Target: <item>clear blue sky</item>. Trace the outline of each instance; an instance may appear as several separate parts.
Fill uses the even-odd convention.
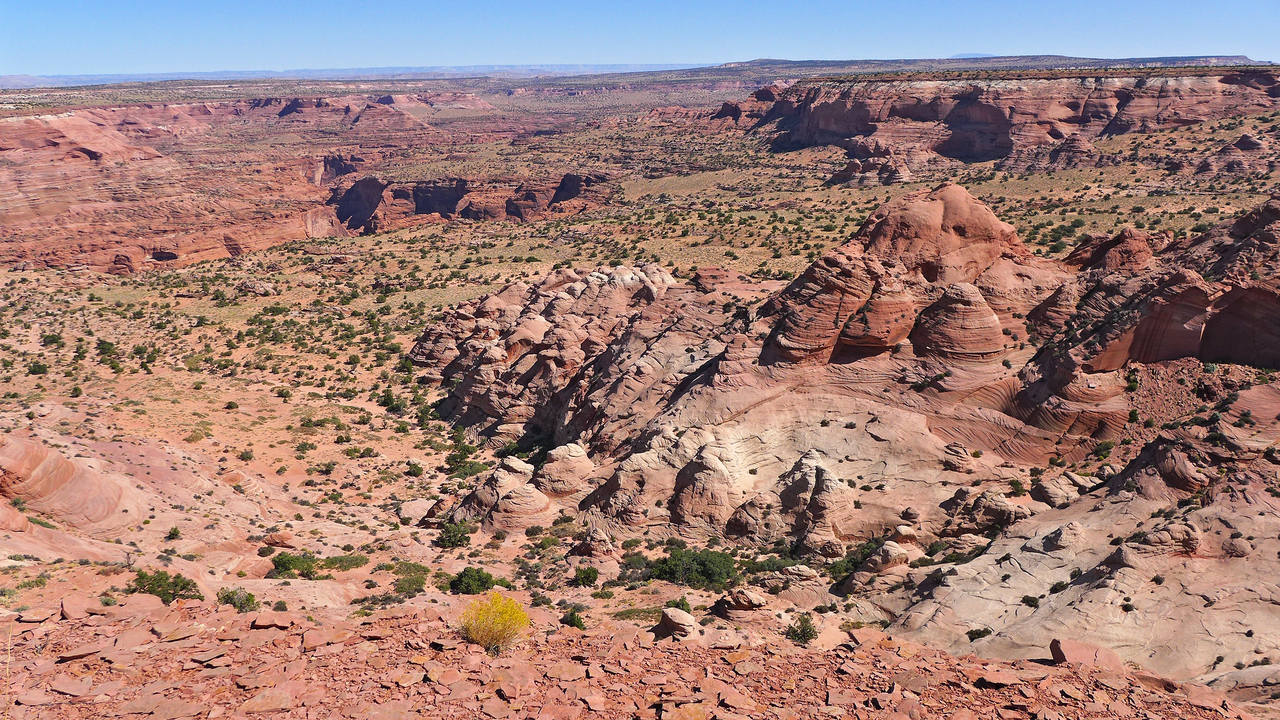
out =
[[[1244,53],[1260,60],[1280,60],[1280,0],[1079,0],[1049,3],[1038,0],[803,1],[693,0],[638,2],[555,0],[454,0],[450,1],[272,0],[205,2],[0,0],[0,74],[85,74],[480,64],[714,63],[755,58],[822,59],[946,57],[964,53],[1027,54],[1048,53],[1100,57]]]

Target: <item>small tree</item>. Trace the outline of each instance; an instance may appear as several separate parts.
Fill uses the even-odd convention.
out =
[[[588,566],[577,568],[570,584],[576,587],[593,587],[597,583],[599,576],[599,572],[597,568]]]
[[[486,571],[473,567],[468,567],[459,572],[449,583],[450,591],[456,594],[476,595],[485,592],[498,583],[497,579],[491,574]]]
[[[471,540],[470,533],[470,528],[464,523],[445,523],[442,527],[439,535],[436,540],[436,544],[440,547],[445,548],[454,548],[463,547],[469,545]]]
[[[796,619],[785,631],[785,637],[799,645],[805,646],[817,637],[818,632],[811,618],[808,614],[801,614]]]
[[[143,570],[138,570],[134,580],[126,587],[126,592],[150,594],[158,596],[166,606],[178,599],[189,599],[204,600],[203,595],[194,581],[179,574],[170,575],[167,571],[158,570],[153,573],[149,573]]]

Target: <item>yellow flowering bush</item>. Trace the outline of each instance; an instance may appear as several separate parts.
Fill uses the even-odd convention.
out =
[[[493,591],[487,596],[473,600],[464,611],[460,625],[462,636],[468,641],[484,647],[487,651],[495,654],[510,646],[524,634],[531,624],[530,617],[518,602]]]

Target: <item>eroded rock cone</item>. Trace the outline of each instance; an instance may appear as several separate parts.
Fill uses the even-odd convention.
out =
[[[585,481],[595,469],[595,465],[590,458],[585,448],[577,443],[569,443],[555,448],[548,452],[545,462],[539,469],[534,480],[534,485],[549,497],[562,497],[576,494],[587,489]]]
[[[957,360],[985,360],[997,358],[1005,352],[1005,341],[1000,321],[977,288],[967,283],[959,283],[949,286],[941,298],[922,312],[909,337],[918,355],[935,355]]]
[[[893,278],[883,278],[878,283],[870,298],[860,311],[851,318],[845,326],[839,340],[840,348],[851,348],[864,353],[873,354],[890,349],[907,339],[915,322],[916,314],[916,299],[900,280]]]
[[[941,283],[972,282],[1005,253],[1022,256],[1027,254],[1013,227],[998,219],[991,210],[958,184],[946,183],[926,193],[911,193],[878,209],[856,236],[868,256],[901,264],[911,272],[918,272],[928,281]]]
[[[1145,268],[1152,260],[1154,256],[1150,237],[1147,233],[1131,228],[1125,228],[1112,238],[1091,236],[1084,242],[1078,245],[1065,260],[1066,263],[1088,269],[1097,269],[1107,272],[1122,270],[1133,273]]]
[[[617,555],[617,550],[612,540],[606,531],[599,527],[595,527],[590,530],[585,538],[570,549],[569,555],[596,559]]]

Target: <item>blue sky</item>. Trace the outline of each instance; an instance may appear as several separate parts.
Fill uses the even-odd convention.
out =
[[[412,1],[308,0],[117,2],[0,0],[0,74],[88,74],[436,65],[581,63],[714,63],[755,58],[822,59],[946,57],[964,53],[1021,54],[1048,53],[1100,57],[1246,53],[1256,59],[1280,61],[1280,0],[1075,0],[1071,2],[937,0],[774,2],[703,0],[625,2],[560,0]]]

